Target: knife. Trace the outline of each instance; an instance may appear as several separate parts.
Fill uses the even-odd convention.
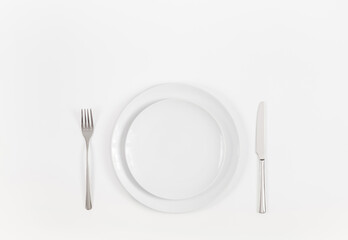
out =
[[[264,109],[264,102],[261,102],[258,107],[257,119],[256,130],[256,153],[258,157],[260,164],[260,198],[259,213],[266,213],[266,207],[265,186],[265,135],[264,131],[265,131]]]

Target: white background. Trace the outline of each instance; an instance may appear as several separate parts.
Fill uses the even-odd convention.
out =
[[[138,0],[118,1],[39,0],[27,1],[1,0],[0,7],[0,239],[123,239],[165,240],[178,239],[348,239],[347,221],[348,211],[348,98],[347,91],[348,69],[348,2],[343,0],[245,1],[212,1],[186,0],[142,1]],[[182,82],[202,87],[221,99],[235,111],[241,135],[245,140],[242,173],[234,190],[220,202],[195,212],[184,214],[166,214],[153,211],[139,204],[129,196],[119,183],[113,169],[110,153],[110,142],[113,126],[121,110],[134,95],[152,85],[165,82]],[[261,99],[268,102],[268,146],[267,177],[268,213],[264,215],[257,214],[257,176],[258,164],[254,151],[254,135],[257,105]],[[93,211],[84,210],[84,144],[79,123],[79,109],[83,107],[92,107],[95,112],[96,127],[92,142],[93,178]]]

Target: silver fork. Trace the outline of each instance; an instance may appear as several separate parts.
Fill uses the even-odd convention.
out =
[[[83,137],[85,138],[86,146],[86,203],[85,208],[88,210],[92,209],[91,195],[90,188],[89,168],[88,157],[89,142],[91,137],[93,133],[94,127],[92,114],[92,110],[90,109],[81,109],[81,126]]]

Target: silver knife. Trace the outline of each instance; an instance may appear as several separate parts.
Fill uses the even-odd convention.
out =
[[[266,207],[265,186],[265,130],[264,109],[264,101],[259,104],[257,116],[256,135],[256,152],[258,156],[260,163],[260,198],[259,213],[266,213]]]

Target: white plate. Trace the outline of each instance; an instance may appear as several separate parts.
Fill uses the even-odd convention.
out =
[[[226,189],[237,167],[239,151],[239,141],[236,128],[232,118],[226,110],[214,97],[199,89],[187,85],[171,83],[155,86],[143,92],[130,102],[119,117],[114,130],[112,140],[112,156],[115,169],[119,180],[126,189],[136,200],[153,209],[166,212],[184,212],[197,209],[213,201]]]

